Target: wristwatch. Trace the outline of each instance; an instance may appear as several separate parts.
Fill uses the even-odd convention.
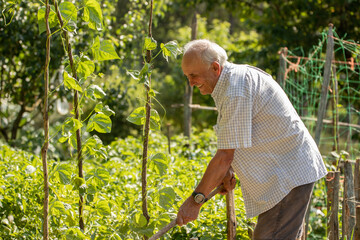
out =
[[[205,203],[205,202],[209,199],[205,198],[205,195],[201,193],[198,193],[194,191],[192,194],[194,201],[199,204]]]

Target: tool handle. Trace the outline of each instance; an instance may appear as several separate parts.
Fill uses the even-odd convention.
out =
[[[161,237],[162,236],[172,228],[176,226],[176,219],[175,219],[172,221],[167,225],[160,230],[154,235],[150,238],[148,239],[151,240],[155,240]],[[208,200],[209,200],[215,195],[221,191],[223,190],[223,185],[220,185],[208,195]]]

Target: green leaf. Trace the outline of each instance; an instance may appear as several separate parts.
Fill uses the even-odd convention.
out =
[[[84,78],[85,79],[93,73],[95,69],[95,65],[93,61],[92,61],[87,57],[83,57],[79,63],[78,62],[77,69],[77,73],[80,78]]]
[[[104,98],[102,97],[106,96],[106,94],[102,89],[102,88],[97,85],[91,85],[86,89],[85,93],[86,97],[87,97],[95,101],[97,99]]]
[[[167,159],[165,154],[161,153],[157,153],[151,156],[150,155],[150,160],[154,163],[156,168],[161,176],[165,175],[166,174],[166,170],[168,166],[168,164]]]
[[[88,26],[92,29],[97,30],[101,30],[102,28],[102,22],[103,18],[101,8],[99,3],[95,0],[85,0],[84,15],[83,17],[84,21],[89,22]]]
[[[76,29],[77,15],[77,10],[75,6],[75,5],[70,2],[65,1],[65,2],[60,3],[59,8],[61,14],[63,18],[63,21],[68,31],[73,31]]]
[[[66,137],[65,136],[61,137],[58,141],[61,143],[62,143],[66,142],[69,138],[70,137]]]
[[[40,34],[45,31],[46,31],[45,15],[46,11],[46,7],[44,6],[39,9],[37,14],[38,22],[39,34]],[[49,14],[49,20],[48,18],[50,28],[57,26],[58,22],[54,7],[52,4],[51,7]]]
[[[51,209],[50,210],[53,214],[54,215],[59,215],[56,213],[65,214],[66,214],[66,210],[63,203],[61,201],[57,201],[55,202],[51,205]]]
[[[128,121],[134,124],[139,125],[143,125],[145,123],[145,119],[146,115],[145,107],[140,107],[136,109],[127,117],[127,121]]]
[[[133,218],[133,221],[136,226],[140,228],[142,228],[146,226],[147,222],[146,218],[144,217],[142,213],[139,212],[135,214]]]
[[[73,179],[73,184],[76,189],[78,189],[81,185],[85,184],[85,180],[84,178],[76,177]]]
[[[111,210],[109,206],[109,202],[105,200],[103,200],[99,201],[96,205],[96,208],[99,214],[103,216],[107,216],[111,214]]]
[[[70,184],[71,182],[72,170],[70,165],[66,164],[59,164],[56,169],[56,172],[58,175],[62,184]]]
[[[98,103],[95,107],[95,112],[101,112],[108,116],[115,115],[115,112],[114,111],[110,109],[108,105],[104,106],[103,105],[102,103]]]
[[[102,113],[98,113],[91,116],[87,125],[87,131],[90,132],[94,130],[101,133],[107,133],[111,132],[111,128],[112,124],[111,119],[106,115]]]
[[[102,40],[101,43],[99,37],[96,37],[93,44],[91,48],[92,53],[95,60],[102,61],[116,59],[120,59],[113,46],[112,42],[109,40]]]
[[[81,240],[86,239],[86,237],[79,228],[71,228],[66,231],[66,240]]]
[[[98,136],[94,135],[92,137],[87,140],[86,141],[83,146],[83,149],[84,155],[89,155],[100,158],[105,159],[106,159],[107,155],[107,151],[105,147],[103,147],[103,144],[101,140]]]
[[[140,72],[136,70],[135,71],[131,71],[127,70],[126,73],[126,74],[131,76],[133,79],[138,80],[139,80],[139,78]]]
[[[132,123],[138,125],[142,125],[145,123],[146,117],[146,112],[145,107],[140,107],[136,109],[128,116],[127,120]],[[150,129],[156,130],[160,130],[161,123],[160,121],[160,117],[158,113],[155,109],[151,109],[150,124]]]
[[[95,173],[95,177],[102,181],[106,186],[110,180],[110,176],[109,172],[105,169],[98,168],[100,169],[96,169]]]
[[[71,227],[76,225],[76,223],[72,215],[70,214],[72,213],[68,213],[66,218],[65,220],[65,224],[66,224]]]
[[[151,109],[150,125],[150,129],[156,130],[160,130],[161,124],[160,117],[158,113],[155,109]]]
[[[171,41],[165,44],[161,44],[161,48],[162,50],[163,56],[166,60],[167,62],[169,56],[173,56],[175,58],[181,53],[181,49],[178,46],[177,42],[175,41]]]
[[[77,81],[76,79],[69,75],[67,71],[64,71],[63,78],[64,76],[64,84],[66,88],[67,86],[67,88],[76,90],[80,92],[82,92],[82,88],[81,87]]]
[[[68,141],[70,145],[71,146],[75,149],[77,149],[77,139],[76,134],[71,134],[69,139]]]
[[[150,38],[151,37],[146,37],[144,41],[144,50],[152,50],[156,49],[157,45],[156,39],[155,41],[152,37]]]
[[[167,210],[171,207],[172,207],[175,201],[175,193],[172,187],[166,187],[162,189],[159,192],[160,197],[159,198],[159,205],[166,210]]]
[[[79,120],[72,117],[73,118],[67,118],[63,124],[62,127],[62,134],[66,136],[70,132],[74,132],[81,128],[83,125]]]
[[[149,82],[148,80],[152,70],[151,65],[150,63],[145,63],[141,71],[140,72],[139,77],[140,81],[138,82],[143,83],[145,83],[146,86],[149,86]]]

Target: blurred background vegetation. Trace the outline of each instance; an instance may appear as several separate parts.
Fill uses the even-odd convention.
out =
[[[327,28],[329,22],[333,23],[339,36],[347,36],[352,39],[360,39],[359,25],[360,17],[359,13],[360,0],[295,0],[291,1],[275,0],[271,1],[207,0],[186,1],[178,0],[156,0],[154,8],[153,37],[159,42],[175,40],[182,46],[190,40],[192,16],[196,13],[198,18],[198,38],[206,38],[214,41],[226,49],[231,62],[254,65],[263,69],[275,77],[279,66],[279,51],[282,46],[298,50],[298,54],[309,52],[318,41],[323,30]],[[0,112],[1,116],[0,129],[1,141],[32,152],[39,153],[43,142],[42,117],[41,111],[42,107],[43,79],[45,56],[45,33],[39,34],[37,22],[37,10],[43,4],[39,1],[14,1],[5,0],[0,3],[1,16],[0,21]],[[111,134],[99,135],[106,145],[117,138],[140,134],[140,128],[125,120],[138,103],[143,103],[144,89],[125,72],[131,69],[139,69],[143,61],[142,43],[147,34],[148,14],[148,2],[140,0],[100,0],[104,17],[104,29],[101,33],[105,39],[111,39],[121,59],[97,63],[96,72],[102,72],[94,81],[103,87],[107,95],[102,101],[115,111],[116,115],[112,117],[113,125]],[[181,56],[175,61],[157,60],[154,65],[153,88],[160,93],[156,96],[163,107],[155,103],[155,107],[163,118],[163,132],[167,131],[166,124],[170,124],[171,134],[177,134],[183,131],[183,109],[170,107],[174,104],[183,103],[186,81],[180,68]],[[60,85],[62,81],[62,74],[65,59],[57,57],[63,55],[59,35],[54,35],[52,41],[50,75],[51,79],[50,116],[51,135],[56,132],[56,127],[60,125],[72,107],[71,99]],[[97,31],[83,31],[80,27],[72,36],[74,50],[77,54],[90,48],[92,42],[88,41],[98,35]],[[193,126],[199,130],[213,126],[216,120],[216,111],[193,110]],[[210,96],[203,96],[194,88],[193,103],[209,106],[215,105]],[[54,157],[65,158],[58,150],[65,147],[53,140],[50,152]]]

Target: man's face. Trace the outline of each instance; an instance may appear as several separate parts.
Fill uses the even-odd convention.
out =
[[[208,65],[202,62],[202,60],[194,53],[190,52],[185,54],[182,60],[182,69],[184,74],[189,80],[191,86],[195,86],[199,88],[201,95],[211,94],[215,88],[216,84],[221,72],[220,65],[216,62],[211,63],[213,64]]]

